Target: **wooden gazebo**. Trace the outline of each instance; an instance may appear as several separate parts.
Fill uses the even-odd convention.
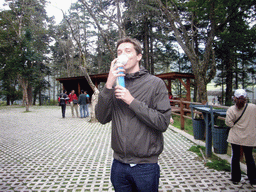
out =
[[[172,80],[174,80],[178,79],[182,84],[185,87],[186,91],[186,96],[185,100],[187,101],[191,101],[190,83],[190,79],[194,79],[196,77],[192,74],[190,73],[186,73],[170,72],[172,73],[168,73],[156,75],[158,77],[162,79],[167,81],[166,85],[169,92],[171,92],[172,88]],[[183,80],[187,79],[186,80],[186,81]]]
[[[190,79],[194,79],[195,77],[193,74],[189,73],[184,73],[173,72],[169,73],[159,74],[156,76],[164,80],[166,84],[168,91],[171,92],[172,86],[172,80],[178,79],[180,81],[187,91],[185,100],[187,101],[191,101],[190,92]],[[63,89],[67,90],[69,94],[71,90],[75,90],[75,92],[79,95],[81,90],[83,90],[87,92],[90,96],[93,94],[93,91],[89,85],[85,77],[83,76],[79,76],[77,77],[73,77],[61,78],[55,79],[58,81],[63,84]],[[105,74],[90,75],[91,81],[95,84],[96,88],[101,82],[105,82],[107,81],[108,73],[103,73]]]
[[[86,91],[90,96],[93,94],[93,90],[92,89],[88,83],[85,77],[86,76],[79,76],[75,77],[71,77],[61,78],[57,78],[56,80],[63,84],[63,90],[67,90],[68,94],[72,91],[70,90],[75,90],[76,94],[79,95],[81,91],[82,90]],[[107,81],[108,73],[103,73],[105,74],[90,75],[90,77],[95,86],[98,87],[98,86],[101,82],[105,82]]]

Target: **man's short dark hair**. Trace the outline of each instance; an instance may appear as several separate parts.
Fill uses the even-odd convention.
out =
[[[129,37],[125,37],[123,38],[119,40],[118,40],[116,48],[118,48],[120,44],[125,43],[131,43],[133,44],[136,51],[137,55],[139,54],[143,54],[142,53],[141,43],[136,39],[134,39]]]
[[[84,90],[81,90],[82,95],[84,92]]]

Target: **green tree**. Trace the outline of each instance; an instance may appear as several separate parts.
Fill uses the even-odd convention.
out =
[[[8,1],[10,10],[2,12],[2,16],[6,22],[4,27],[10,31],[9,36],[10,42],[6,41],[5,44],[11,44],[13,48],[13,52],[11,53],[10,58],[5,64],[13,66],[12,70],[16,75],[22,88],[23,92],[23,99],[25,103],[26,107],[26,111],[29,111],[29,105],[32,101],[32,95],[30,95],[31,101],[30,102],[28,93],[32,93],[30,84],[37,69],[36,65],[41,64],[46,62],[44,54],[48,53],[47,50],[48,41],[49,41],[47,34],[46,25],[47,18],[45,9],[44,8],[45,4],[44,0],[21,0],[17,1]]]
[[[221,0],[213,0],[205,1],[201,0],[197,1],[189,0],[191,1],[177,1],[169,0],[167,1],[155,0],[157,7],[162,10],[164,17],[163,19],[167,20],[170,27],[174,34],[177,41],[191,62],[193,72],[195,76],[195,80],[198,91],[199,101],[207,100],[207,93],[206,86],[214,77],[216,72],[215,53],[213,48],[214,38],[216,34],[216,31],[222,30],[231,20],[235,20],[238,16],[254,7],[255,3],[253,0],[233,0],[228,2]],[[231,9],[227,11],[227,7],[231,7],[231,4],[235,9],[232,11]],[[199,46],[204,48],[199,52]]]
[[[0,89],[1,87],[0,96],[5,99],[6,99],[7,105],[8,105],[13,102],[15,98],[19,99],[20,98],[15,96],[18,95],[19,87],[16,80],[17,78],[17,71],[14,65],[14,61],[13,54],[15,50],[15,47],[14,49],[16,43],[11,38],[15,35],[15,31],[11,28],[9,28],[9,20],[6,19],[6,17],[11,17],[13,12],[9,11],[2,11],[4,12],[0,12],[0,21],[1,19],[0,26],[0,83]]]
[[[225,104],[229,106],[232,104],[233,89],[243,88],[247,88],[247,86],[252,85],[250,74],[255,73],[256,66],[254,60],[255,62],[255,47],[256,34],[255,28],[251,28],[248,23],[249,19],[253,10],[249,10],[240,14],[235,19],[231,20],[227,26],[221,31],[217,35],[218,38],[215,44],[216,53],[219,62],[217,66],[220,72],[217,77],[218,77],[215,81],[217,85],[221,85],[226,87],[226,94],[221,97],[225,98]],[[240,10],[237,10],[232,7],[228,7],[230,10],[238,12]]]

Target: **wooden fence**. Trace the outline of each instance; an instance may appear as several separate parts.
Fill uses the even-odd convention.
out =
[[[206,103],[207,102],[202,103],[196,102],[191,102],[184,100],[186,99],[181,98],[180,100],[170,100],[172,109],[172,114],[174,114],[180,116],[181,131],[182,130],[184,130],[185,124],[185,118],[190,119],[192,119],[192,117],[187,115],[191,114],[190,104],[199,105],[205,105]],[[216,105],[209,105],[207,106],[212,106],[218,108],[226,109],[230,108],[228,106]],[[197,114],[202,114],[201,112],[194,110],[193,112]],[[222,117],[218,117],[218,119],[224,120],[226,119]]]

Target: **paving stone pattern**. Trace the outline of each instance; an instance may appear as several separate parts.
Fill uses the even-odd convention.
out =
[[[29,112],[24,112],[25,108],[10,107],[0,109],[0,192],[13,191],[66,191],[114,191],[110,179],[110,175],[113,153],[110,146],[111,124],[102,125],[98,123],[89,123],[87,118],[71,118],[70,107],[67,107],[67,112],[65,120],[61,118],[61,112],[59,107],[31,107]],[[209,169],[204,166],[203,162],[199,161],[196,154],[187,150],[195,144],[180,134],[175,132],[170,127],[165,133],[165,148],[159,159],[159,163],[161,168],[161,174],[159,192],[174,191],[178,192],[203,191],[253,191],[246,178],[239,187],[233,185],[230,181],[230,173]]]

